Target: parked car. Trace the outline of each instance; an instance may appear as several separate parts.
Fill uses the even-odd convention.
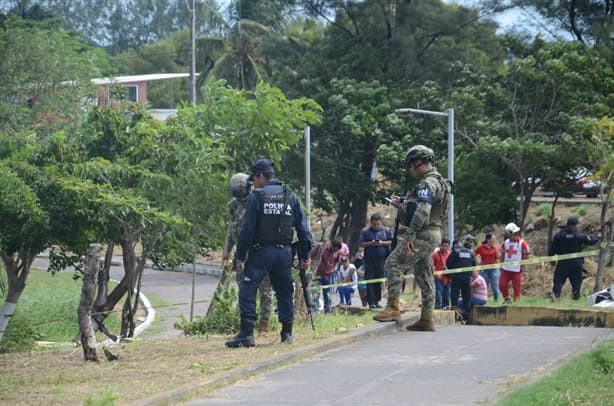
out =
[[[594,198],[598,196],[600,191],[601,186],[600,182],[595,180],[590,176],[585,176],[576,181],[573,192],[577,194],[583,194],[590,198]]]

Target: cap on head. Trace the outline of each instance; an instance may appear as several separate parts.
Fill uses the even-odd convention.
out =
[[[245,196],[249,193],[250,186],[250,182],[248,181],[249,175],[245,173],[237,173],[230,178],[229,185],[229,191],[232,196],[237,198],[241,198]]]
[[[466,243],[475,241],[475,236],[471,235],[473,234],[468,234],[463,237],[463,243]]]
[[[514,223],[510,223],[505,226],[505,230],[507,233],[512,234],[516,233],[520,231],[520,228]]]
[[[430,162],[434,162],[434,151],[431,149],[423,145],[414,145],[407,151],[404,162],[406,168],[414,161],[417,160],[421,160]]]
[[[575,217],[569,217],[567,220],[567,226],[575,226],[579,224],[579,220]]]
[[[260,173],[268,173],[275,174],[275,169],[273,164],[270,160],[266,159],[258,159],[253,165],[251,169],[251,175],[249,178],[250,181],[254,179],[252,178]]]

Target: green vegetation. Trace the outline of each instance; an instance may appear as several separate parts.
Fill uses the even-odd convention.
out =
[[[591,307],[585,297],[582,297],[578,300],[574,300],[568,297],[564,297],[557,301],[552,301],[551,299],[542,297],[521,296],[519,301],[513,303],[513,306],[540,307],[550,307],[574,309],[587,309]],[[489,298],[488,305],[502,305],[501,300],[495,304],[491,298]]]
[[[53,273],[42,271],[33,271],[29,279],[14,317],[3,338],[2,344],[13,350],[22,351],[31,348],[35,341],[71,342],[78,336],[77,311],[80,299],[82,283],[80,279],[74,279],[72,273],[68,272]],[[112,317],[108,317],[105,324],[111,332],[119,332],[119,315],[115,313]],[[0,299],[4,299],[1,293]]]
[[[543,217],[547,217],[550,215],[552,208],[552,204],[550,203],[540,203],[535,211],[538,216]]]
[[[577,357],[548,376],[526,387],[516,390],[497,403],[499,406],[526,405],[609,405],[614,395],[614,387],[612,383],[614,379],[614,341],[611,340],[603,344],[599,344],[589,352]]]
[[[106,392],[99,396],[95,396],[91,394],[88,394],[84,402],[84,406],[114,406],[117,399],[117,395],[112,392]]]
[[[585,216],[587,213],[587,207],[584,205],[578,205],[572,209],[572,212],[577,216]]]
[[[181,321],[175,324],[175,328],[183,330],[186,335],[230,334],[234,334],[239,331],[240,319],[236,303],[238,298],[238,293],[232,277],[227,275],[217,288],[214,294],[212,301],[213,309],[208,316],[199,316],[195,317],[194,321],[190,322],[182,316]]]

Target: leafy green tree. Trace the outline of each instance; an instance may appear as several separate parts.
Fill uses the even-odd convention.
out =
[[[7,290],[3,306],[0,312],[0,341],[14,313],[19,299],[23,291],[33,261],[38,253],[42,251],[48,243],[49,223],[48,213],[38,204],[36,195],[28,185],[6,165],[0,162],[0,218],[2,225],[0,232],[0,253],[7,277]]]
[[[340,79],[331,81],[325,103],[325,117],[321,126],[314,128],[312,158],[314,197],[315,205],[329,211],[333,211],[338,215],[330,233],[331,238],[341,235],[348,242],[352,253],[357,250],[360,231],[366,222],[368,203],[375,198],[378,182],[375,176],[377,152],[384,140],[400,134],[404,128],[404,122],[396,116],[390,103],[388,89],[377,82],[360,82]]]
[[[105,56],[85,43],[73,33],[58,30],[55,20],[29,21],[10,16],[2,20],[5,30],[0,32],[0,163],[3,178],[1,216],[3,220],[2,234],[2,256],[8,278],[7,306],[1,320],[8,323],[7,315],[12,314],[23,289],[33,260],[37,254],[53,244],[80,241],[74,236],[76,220],[60,224],[59,219],[67,219],[62,209],[73,207],[68,202],[62,202],[62,194],[42,192],[49,190],[56,173],[51,167],[71,153],[63,142],[67,134],[77,131],[81,109],[80,102],[90,94],[88,88],[79,85],[79,80],[92,72],[97,72],[97,63],[104,65]]]
[[[608,216],[614,206],[614,158],[614,119],[609,116],[605,116],[598,120],[592,120],[586,123],[585,129],[589,132],[589,136],[585,140],[588,156],[589,167],[595,172],[595,179],[600,185],[600,192],[599,196],[601,200],[600,223],[600,233],[602,241],[599,251],[598,267],[594,289],[594,292],[601,291],[604,283],[605,271],[607,263],[612,260],[612,248],[605,244],[614,242],[614,228]]]
[[[60,20],[63,28],[79,32],[90,42],[107,49],[114,55],[131,48],[138,48],[140,45],[157,41],[166,38],[174,32],[189,26],[190,20],[190,12],[184,0],[124,0],[120,1],[100,0],[96,1],[86,0],[41,0],[36,2],[28,1],[14,1],[15,5],[7,10],[26,18],[39,18],[41,13],[54,16]],[[220,8],[216,0],[196,1],[197,29],[201,34],[217,28],[217,23],[207,11],[208,8]]]
[[[357,1],[316,1],[306,0],[302,3],[310,13],[325,18],[329,18],[330,24],[321,45],[310,56],[308,77],[318,77],[324,85],[333,77],[347,77],[362,81],[377,80],[391,89],[404,88],[408,82],[434,80],[444,83],[450,79],[450,66],[459,61],[492,67],[503,54],[495,35],[495,23],[480,20],[477,10],[447,4],[441,1],[417,2],[393,2],[381,0]]]
[[[492,0],[483,2],[482,7],[497,11],[513,8],[526,8],[535,11],[546,20],[551,32],[559,30],[566,32],[575,40],[603,51],[611,59],[614,55],[614,45],[611,40],[614,33],[614,2],[610,0],[563,0],[559,1],[545,0]]]
[[[185,117],[187,123],[196,133],[211,137],[215,144],[221,146],[228,161],[228,174],[249,169],[256,158],[268,157],[280,167],[284,153],[295,147],[301,139],[305,126],[319,123],[321,107],[311,99],[301,98],[290,100],[278,89],[263,83],[258,84],[254,90],[238,90],[227,87],[223,81],[219,81],[206,88],[208,96],[206,103],[196,107],[192,114]]]
[[[493,106],[500,106],[489,114],[492,130],[477,139],[478,148],[490,155],[500,157],[515,174],[520,185],[521,197],[519,226],[524,225],[531,197],[538,186],[562,172],[571,171],[586,160],[586,152],[583,148],[584,144],[580,135],[572,132],[574,120],[584,117],[600,117],[612,109],[611,95],[614,77],[611,65],[594,51],[582,44],[557,42],[548,44],[536,43],[533,55],[511,61],[497,80],[497,87],[493,94]]]

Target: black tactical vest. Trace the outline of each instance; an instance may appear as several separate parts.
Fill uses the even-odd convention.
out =
[[[451,264],[453,268],[462,268],[469,267],[474,265],[474,259],[471,250],[466,247],[462,246],[456,250],[456,252],[451,255],[457,254],[453,264]],[[463,272],[457,275],[463,275],[472,271]]]
[[[276,245],[280,244],[287,245],[291,243],[293,238],[293,230],[294,214],[290,200],[291,193],[288,188],[279,184],[269,184],[260,189],[255,189],[259,200],[259,207],[258,218],[255,237],[255,243],[262,245]]]
[[[575,230],[565,229],[560,231],[556,234],[554,238],[556,242],[556,249],[554,253],[558,255],[565,254],[580,252],[582,248],[582,243],[581,236]]]

